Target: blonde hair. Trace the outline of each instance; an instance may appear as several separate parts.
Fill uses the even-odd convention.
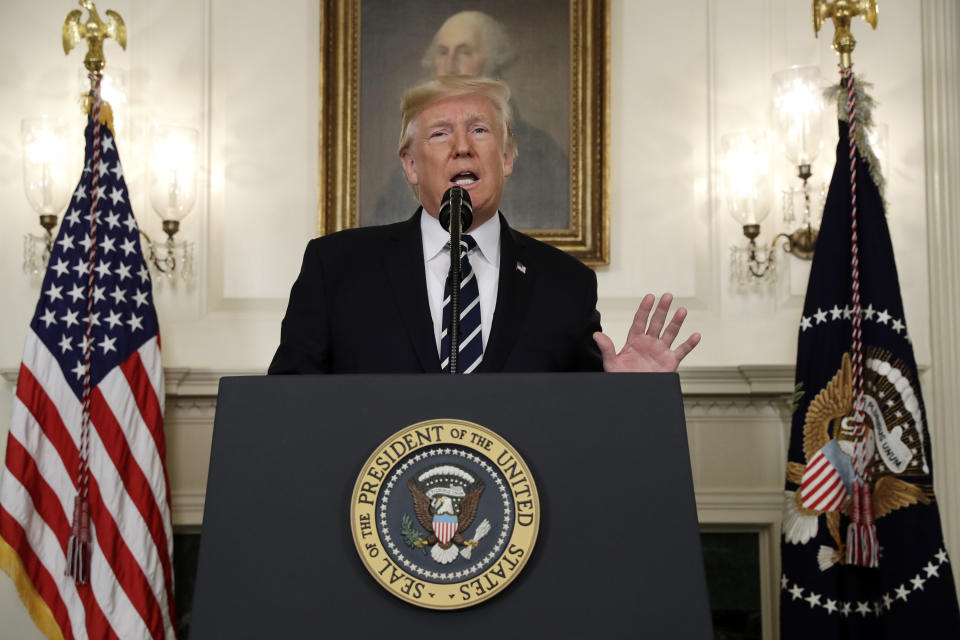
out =
[[[470,95],[480,95],[490,100],[494,107],[501,130],[503,149],[512,153],[515,158],[519,153],[512,133],[512,115],[509,103],[510,95],[510,88],[501,81],[479,76],[449,75],[432,77],[408,89],[404,94],[401,101],[402,117],[398,153],[402,154],[409,146],[412,140],[417,116],[429,106],[441,100],[454,97]]]

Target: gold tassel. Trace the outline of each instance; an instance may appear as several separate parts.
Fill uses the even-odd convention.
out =
[[[103,100],[101,101],[100,120],[100,124],[108,127],[111,132],[115,132],[112,110],[110,105],[107,101]],[[93,99],[89,94],[85,94],[81,97],[81,101],[83,112],[89,116],[93,105]]]

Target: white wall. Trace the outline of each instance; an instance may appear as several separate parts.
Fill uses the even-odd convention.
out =
[[[687,360],[685,387],[704,396],[688,405],[695,475],[702,518],[708,522],[761,522],[768,534],[778,517],[771,501],[783,485],[784,416],[775,403],[750,404],[750,390],[788,391],[808,265],[788,261],[777,286],[745,291],[730,284],[728,246],[744,240],[718,197],[716,151],[723,133],[750,125],[769,126],[770,75],[791,64],[819,64],[825,77],[837,77],[829,23],[819,39],[812,38],[808,3],[785,0],[673,0],[612,0],[610,9],[612,265],[599,270],[601,305],[606,331],[620,341],[643,292],[673,290],[692,311],[687,325],[704,333],[703,343]],[[280,317],[305,244],[317,228],[318,0],[289,0],[269,6],[250,0],[117,0],[107,4],[125,18],[130,36],[125,54],[111,41],[105,45],[108,65],[128,72],[129,129],[120,149],[137,218],[152,236],[162,235],[144,189],[145,131],[156,120],[185,122],[200,128],[209,185],[179,235],[197,243],[199,262],[194,286],[160,284],[156,296],[173,395],[167,419],[176,518],[180,524],[200,523],[215,381],[222,371],[264,371],[278,340]],[[6,213],[0,219],[0,300],[0,369],[13,370],[18,366],[24,333],[38,296],[38,283],[20,272],[22,234],[38,229],[21,187],[19,120],[42,112],[78,117],[72,104],[82,52],[64,57],[59,44],[60,25],[72,3],[18,3],[7,8],[0,45],[0,86],[0,200]],[[885,3],[878,32],[857,23],[856,71],[875,83],[876,120],[889,126],[889,217],[911,334],[921,367],[931,363],[926,245],[923,83],[919,3]],[[36,635],[8,580],[0,577],[0,615],[7,638]],[[766,462],[748,473],[717,464],[716,450],[738,452],[746,438]],[[761,516],[742,516],[732,496],[759,495]],[[0,434],[6,434],[12,389],[8,381],[0,391]],[[824,176],[832,165],[833,131],[814,170]],[[745,398],[726,406],[703,398],[730,392]]]

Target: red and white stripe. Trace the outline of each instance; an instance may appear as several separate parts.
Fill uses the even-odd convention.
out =
[[[825,512],[838,510],[848,495],[840,474],[822,451],[818,451],[807,464],[802,477],[800,491],[802,506],[807,509]]]
[[[47,603],[65,638],[175,638],[172,557],[172,534],[162,415],[163,379],[157,338],[152,339],[111,372],[90,392],[88,459],[91,532],[90,577],[85,585],[64,574],[81,447],[82,403],[70,389],[54,356],[34,332],[29,330],[19,377],[4,469],[0,481],[0,535],[16,552],[37,593]]]
[[[457,527],[457,522],[442,522],[434,521],[433,525],[434,531],[438,538],[441,544],[445,544],[451,540],[456,533]]]

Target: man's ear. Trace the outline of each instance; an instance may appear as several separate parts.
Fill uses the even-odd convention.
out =
[[[418,177],[413,156],[409,149],[405,149],[399,153],[403,170],[406,176],[407,181],[412,185],[418,185]]]
[[[511,149],[504,152],[503,173],[504,177],[507,177],[511,175],[514,165],[514,155]]]

